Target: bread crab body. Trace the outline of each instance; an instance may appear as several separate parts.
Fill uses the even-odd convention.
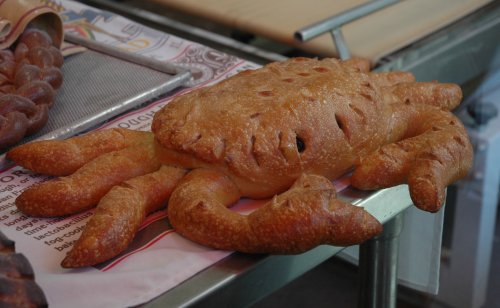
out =
[[[103,131],[62,141],[29,144],[10,151],[9,157],[29,169],[55,175],[71,175],[27,189],[15,202],[24,213],[40,216],[66,215],[98,205],[97,210],[78,242],[62,264],[67,267],[90,265],[106,260],[126,248],[145,216],[161,207],[168,199],[168,215],[172,224],[180,234],[196,242],[213,247],[247,252],[298,253],[322,244],[347,245],[360,243],[381,232],[381,225],[368,212],[337,199],[331,180],[353,170],[352,185],[362,189],[375,189],[407,183],[415,206],[434,213],[444,204],[444,187],[466,175],[471,165],[472,151],[465,128],[450,111],[460,103],[461,89],[454,84],[417,83],[411,74],[401,72],[369,73],[367,61],[358,60],[340,61],[332,59],[319,60],[298,58],[280,63],[272,63],[258,70],[242,72],[213,86],[196,90],[175,99],[155,115],[151,133],[120,130]],[[272,199],[250,215],[240,215],[227,209],[242,197]],[[66,157],[70,165],[55,171],[50,159]],[[91,180],[91,188],[79,189],[81,182]],[[65,205],[62,209],[46,203]]]
[[[315,61],[313,67],[306,59],[296,59],[286,64],[272,64],[261,70],[241,72],[238,79],[227,80],[211,87],[187,94],[167,106],[156,115],[152,128],[157,142],[161,159],[167,163],[175,162],[189,168],[215,168],[226,174],[237,183],[243,195],[255,198],[268,197],[286,190],[303,173],[317,174],[332,179],[348,171],[360,157],[374,150],[386,141],[390,111],[383,98],[381,89],[366,75],[362,75],[355,70],[343,68],[339,61]]]

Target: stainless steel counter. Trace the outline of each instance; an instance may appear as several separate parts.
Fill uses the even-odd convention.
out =
[[[143,306],[148,307],[182,307],[196,305],[207,307],[239,307],[249,305],[270,294],[294,279],[341,251],[344,247],[321,246],[300,255],[254,255],[235,253],[205,270],[201,272],[150,302]],[[364,192],[349,188],[340,193],[339,197],[358,206],[362,206],[384,224],[384,229],[394,233],[394,220],[412,204],[406,184],[396,187],[375,192]],[[393,259],[393,263],[385,263],[382,259],[379,264],[369,263],[376,261],[372,258],[363,265],[363,258],[360,262],[361,270],[368,274],[375,269],[378,273],[377,278],[361,292],[368,297],[374,294],[382,294],[388,283],[379,283],[385,280],[395,282],[394,263],[398,259]],[[385,245],[386,239],[383,234],[362,245],[366,245],[365,254],[372,255],[394,257],[398,246]],[[394,307],[395,301],[395,292],[389,292],[387,297],[379,299],[379,303],[375,307]]]

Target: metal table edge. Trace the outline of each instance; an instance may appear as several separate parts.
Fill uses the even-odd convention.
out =
[[[142,306],[147,307],[186,307],[195,305],[212,306],[247,306],[263,298],[343,250],[346,247],[323,245],[302,254],[294,255],[256,255],[240,253],[234,253],[207,268]],[[406,184],[398,186],[377,191],[360,191],[350,187],[338,194],[339,198],[364,208],[382,223],[385,223],[406,210],[412,204]]]

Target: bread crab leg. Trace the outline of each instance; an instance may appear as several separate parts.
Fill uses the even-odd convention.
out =
[[[392,116],[392,130],[388,140],[396,143],[389,143],[361,160],[354,171],[351,183],[356,187],[362,189],[377,189],[405,183],[409,184],[410,193],[415,205],[421,209],[431,212],[437,212],[444,203],[446,186],[465,176],[472,164],[472,147],[467,136],[467,131],[461,123],[452,113],[445,111],[457,105],[461,97],[461,92],[455,86],[435,84],[433,88],[417,83],[409,85],[403,84],[396,85],[397,89],[390,94],[394,96],[394,101],[399,100],[403,103],[394,103],[394,112]]]
[[[363,209],[346,203],[336,198],[336,192],[331,182],[324,177],[312,175],[302,175],[289,190],[277,196],[257,210],[247,216],[235,212],[228,209],[240,196],[238,189],[228,177],[216,171],[205,169],[196,169],[188,174],[173,192],[168,207],[168,213],[170,221],[178,233],[198,243],[220,249],[254,253],[300,253],[321,244],[344,245],[358,244],[379,233],[382,228],[380,223]]]
[[[450,111],[457,107],[460,103],[462,98],[462,93],[461,89],[458,85],[449,83],[450,84],[433,82],[410,82],[406,83],[398,83],[387,89],[386,94],[388,95],[386,98],[388,102],[392,102],[396,104],[415,105],[430,105],[445,109]]]
[[[137,231],[147,215],[164,207],[171,193],[179,181],[186,173],[184,169],[162,166],[158,171],[142,176],[131,179],[112,188],[100,201],[94,214],[85,227],[82,234],[61,264],[64,268],[73,268],[93,265],[107,260],[114,257],[127,248],[133,239]]]
[[[84,135],[63,140],[48,140],[31,142],[17,147],[11,150],[7,154],[7,158],[24,167],[34,172],[44,174],[55,176],[65,176],[71,174],[88,162],[101,155],[106,153],[123,149],[129,147],[139,145],[147,141],[151,133],[118,128],[95,131]]]
[[[16,200],[16,205],[24,214],[41,217],[62,216],[73,214],[86,210],[95,206],[99,201],[113,186],[131,178],[152,172],[160,168],[160,163],[157,159],[155,153],[152,134],[147,134],[138,145],[111,152],[101,155],[84,165],[71,175],[32,186],[23,192]]]

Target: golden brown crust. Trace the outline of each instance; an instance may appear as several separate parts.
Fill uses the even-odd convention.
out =
[[[387,72],[379,72],[370,74],[370,78],[377,84],[381,87],[388,87],[396,85],[402,83],[410,83],[415,82],[415,77],[410,72],[394,71]]]
[[[397,134],[405,134],[397,139],[403,139],[398,142],[384,145],[378,150],[364,157],[358,164],[351,179],[351,184],[355,187],[362,189],[378,189],[405,183],[409,184],[411,197],[417,207],[430,212],[436,212],[444,204],[445,188],[452,183],[466,176],[472,165],[473,150],[468,138],[467,132],[460,121],[451,113],[437,107],[415,103],[399,105],[393,114],[395,119],[394,127],[405,127]]]
[[[447,110],[453,110],[460,104],[462,97],[462,92],[460,87],[455,84],[445,84],[434,82],[413,82],[411,83],[403,83],[395,84],[386,91],[387,94],[392,94],[391,98],[386,97],[387,103],[408,104],[419,104],[435,106]]]
[[[213,86],[191,92],[176,99],[156,114],[152,128],[155,135],[159,157],[163,162],[195,168],[212,168],[224,173],[234,181],[244,196],[255,198],[269,197],[284,191],[303,173],[317,174],[333,179],[364,161],[364,169],[370,168],[367,157],[382,146],[429,131],[428,136],[414,139],[415,146],[423,147],[435,134],[443,148],[452,148],[458,160],[452,161],[467,167],[455,169],[450,165],[445,177],[455,180],[464,176],[462,170],[468,170],[472,156],[471,146],[461,123],[446,129],[443,138],[428,125],[440,120],[445,127],[454,116],[442,110],[451,110],[459,104],[462,94],[458,85],[433,82],[416,83],[411,73],[401,72],[369,73],[362,60],[356,59],[343,62],[331,59],[317,60],[302,57],[279,63],[272,63],[259,70],[243,72]],[[369,174],[360,171],[355,174],[354,185],[359,188],[384,187],[371,185],[365,178],[373,178],[386,185],[395,185],[408,182],[407,170],[396,176],[390,163],[383,163]],[[434,198],[432,205],[418,205],[422,208],[439,208],[435,203],[442,200],[442,184],[434,192],[440,191],[441,198]],[[404,165],[409,170],[412,161],[416,161],[419,151],[410,153]],[[414,200],[418,204],[430,202],[431,198],[423,200]],[[412,187],[419,181],[411,179]],[[451,181],[445,180],[443,185],[448,185]]]
[[[290,253],[298,253],[306,251],[319,245],[326,244],[344,246],[359,244],[379,234],[382,230],[382,225],[371,215],[362,208],[342,201],[337,198],[335,189],[330,180],[320,176],[312,175],[302,175],[288,191],[275,197],[272,201],[248,216],[249,223],[261,246],[261,252]]]
[[[94,265],[114,257],[127,248],[144,219],[147,215],[165,206],[171,193],[178,182],[187,171],[177,168],[164,166],[157,171],[143,176],[134,178],[112,188],[100,201],[95,212],[83,231],[81,236],[62,262],[62,266],[66,268],[73,268]]]
[[[347,171],[359,155],[375,150],[385,137],[387,129],[383,119],[388,117],[388,111],[382,100],[378,84],[371,81],[369,74],[361,73],[350,65],[332,59],[318,60],[300,58],[280,63],[273,63],[259,70],[242,72],[236,76],[210,87],[191,92],[176,99],[155,115],[152,129],[159,144],[168,151],[177,152],[181,158],[191,157],[189,167],[205,167],[216,168],[231,177],[237,184],[245,196],[260,198],[269,197],[288,188],[302,172],[319,174],[331,178],[339,176]],[[171,163],[174,158],[166,156],[164,162]],[[298,142],[305,144],[305,149],[298,149]],[[265,186],[267,191],[257,188]]]
[[[151,132],[145,132],[116,128],[96,131],[88,134],[64,140],[48,140],[31,142],[14,148],[7,153],[7,158],[13,161],[17,164],[35,172],[55,176],[64,176],[72,174],[82,166],[97,157],[106,153],[119,150],[144,143],[151,136]]]
[[[186,176],[172,194],[168,211],[170,221],[178,233],[198,243],[220,249],[254,253],[300,253],[322,244],[341,245],[349,245],[358,244],[378,234],[382,229],[381,224],[362,208],[351,205],[336,199],[335,189],[330,181],[324,177],[313,175],[302,175],[288,191],[275,197],[269,202],[247,216],[241,215],[228,209],[239,197],[238,188],[229,178],[220,173],[207,169],[196,169]]]
[[[34,216],[48,217],[69,215],[86,210],[95,206],[104,195],[114,186],[131,178],[152,172],[160,168],[160,164],[156,158],[151,135],[140,144],[117,151],[107,153],[98,157],[86,164],[71,175],[35,185],[24,191],[16,200],[16,205],[23,213]]]
[[[352,58],[342,61],[343,65],[351,67],[355,69],[360,72],[366,73],[370,71],[371,66],[371,62],[368,60],[364,58]]]
[[[330,59],[320,60],[298,58],[279,63],[272,63],[259,70],[242,72],[213,86],[196,90],[175,99],[156,114],[153,123],[154,140],[145,141],[146,155],[127,147],[123,151],[136,158],[130,164],[115,159],[111,153],[84,164],[87,158],[78,159],[83,166],[70,177],[27,190],[19,199],[19,209],[40,215],[55,212],[49,204],[32,206],[49,195],[64,196],[49,203],[65,203],[63,214],[95,204],[105,192],[134,173],[130,172],[124,177],[120,169],[141,165],[140,174],[159,167],[160,163],[185,169],[192,169],[172,192],[168,209],[169,219],[179,233],[199,243],[213,247],[248,252],[299,253],[320,244],[349,245],[359,243],[380,232],[381,225],[363,209],[347,204],[337,199],[331,180],[354,168],[352,184],[361,189],[376,189],[408,182],[412,199],[419,208],[432,212],[437,211],[443,203],[445,186],[465,176],[471,166],[472,150],[465,127],[448,111],[458,105],[461,98],[460,88],[456,85],[433,83],[416,83],[412,74],[399,72],[371,73],[362,60],[341,61]],[[64,266],[81,266],[108,256],[103,246],[113,247],[113,255],[128,243],[144,215],[144,195],[148,196],[152,191],[130,187],[132,181],[115,189],[103,200],[102,213],[92,222],[82,248],[75,249],[73,261],[65,261]],[[269,203],[246,217],[226,209],[243,196],[254,198],[274,197]],[[56,156],[68,151],[68,157],[81,155],[71,142],[54,146],[56,153],[45,156]],[[115,132],[103,134],[120,144],[126,139],[134,139],[136,134],[128,131],[115,138]],[[116,228],[107,229],[108,210],[118,217]],[[28,162],[23,164],[49,165],[25,154]],[[126,211],[111,206],[115,201],[131,209]],[[91,200],[84,205],[73,205],[74,200]],[[91,149],[100,137],[89,143],[92,155],[99,155]],[[51,152],[42,148],[37,157]],[[106,239],[101,244],[96,237]],[[136,209],[130,202],[140,204]],[[122,199],[129,192],[130,198]]]

